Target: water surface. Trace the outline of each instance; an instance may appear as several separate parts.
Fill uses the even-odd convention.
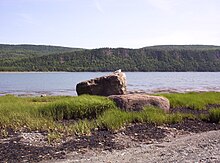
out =
[[[98,77],[109,74],[111,74],[107,72],[34,72],[30,73],[0,73],[0,95],[11,94],[23,96],[37,96],[42,94],[53,95],[76,95],[75,87],[77,83],[91,78]],[[127,77],[127,81],[128,91],[135,92],[157,93],[160,92],[178,92],[201,91],[216,91],[220,92],[220,72],[125,72]]]

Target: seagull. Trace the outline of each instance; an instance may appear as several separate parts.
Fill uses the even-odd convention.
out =
[[[121,69],[119,69],[114,72],[115,73],[121,73]]]

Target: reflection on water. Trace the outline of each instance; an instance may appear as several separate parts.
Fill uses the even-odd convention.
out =
[[[13,94],[23,96],[37,96],[42,94],[53,95],[76,95],[75,88],[77,83],[91,78],[98,77],[109,74],[111,73],[106,72],[45,72],[41,72],[37,73],[0,73],[0,96],[7,94]],[[220,72],[126,72],[128,87],[128,92],[144,92],[148,93],[175,92],[203,91],[220,91]]]

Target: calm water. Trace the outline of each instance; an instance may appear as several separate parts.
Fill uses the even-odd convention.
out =
[[[42,73],[0,73],[0,95],[8,94],[12,94],[24,96],[37,96],[42,94],[53,95],[76,95],[75,87],[78,82],[86,80],[91,78],[98,77],[109,74],[111,73],[95,72],[44,72]],[[216,91],[220,92],[220,72],[126,72],[128,88],[128,91],[134,91],[151,93],[166,92],[177,92],[200,91]]]

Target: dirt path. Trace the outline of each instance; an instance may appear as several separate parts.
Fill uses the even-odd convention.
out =
[[[67,155],[66,159],[60,160],[56,160],[46,161],[53,163],[58,162],[56,163],[88,162],[92,163],[97,162],[106,162],[110,163],[116,162],[120,163],[127,162],[149,162],[153,163],[160,162],[185,162],[183,163],[190,162],[188,163],[195,162],[220,162],[220,130],[216,131],[211,131],[200,133],[195,134],[183,135],[180,137],[172,139],[170,142],[166,142],[150,144],[149,145],[143,144],[138,147],[133,147],[121,150],[115,150],[111,152],[109,151],[98,152],[94,151],[87,151],[86,153],[82,154],[75,152]]]

